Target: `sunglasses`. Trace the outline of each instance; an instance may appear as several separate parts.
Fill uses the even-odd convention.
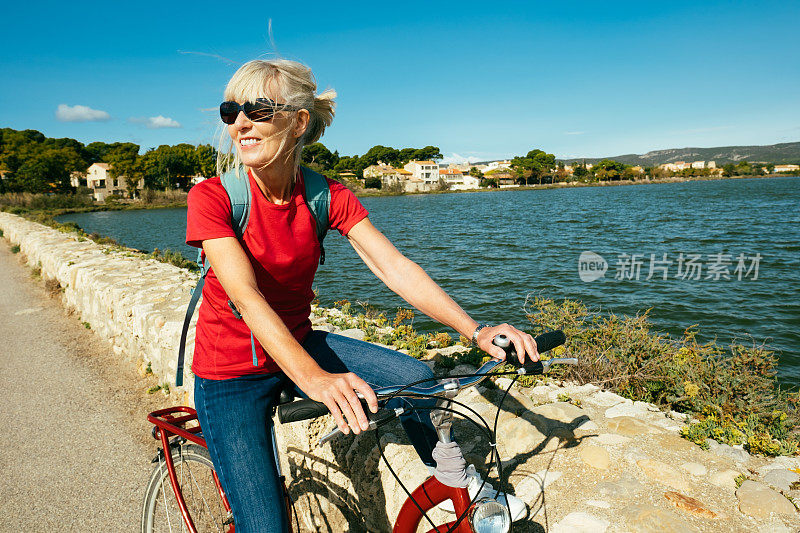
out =
[[[234,123],[239,113],[243,112],[250,121],[257,122],[265,122],[271,120],[276,112],[285,110],[292,111],[301,109],[287,104],[279,104],[267,98],[257,98],[255,102],[247,102],[240,104],[234,101],[227,101],[220,103],[220,116],[223,122],[229,125]]]

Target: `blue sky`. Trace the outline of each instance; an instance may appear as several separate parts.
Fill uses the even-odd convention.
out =
[[[344,155],[361,154],[376,143],[396,147],[437,145],[449,159],[487,159],[518,155],[537,147],[562,157],[615,155],[675,147],[800,142],[800,2],[790,1],[664,2],[369,2],[340,5],[330,2],[278,3],[164,2],[16,2],[5,5],[0,23],[0,127],[39,130],[51,137],[71,137],[83,141],[134,141],[145,149],[163,144],[211,142],[219,126],[217,109],[225,83],[239,64],[254,58],[279,55],[311,65],[321,88],[332,87],[339,92],[337,116],[322,142]],[[270,42],[268,24],[271,19],[275,48]]]

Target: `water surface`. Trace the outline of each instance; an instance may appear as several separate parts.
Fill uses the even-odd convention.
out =
[[[593,309],[631,315],[646,310],[658,329],[677,336],[691,325],[699,325],[701,340],[717,339],[723,346],[736,337],[747,342],[766,342],[781,353],[780,378],[788,383],[800,380],[800,178],[719,180],[626,186],[363,198],[371,219],[401,251],[419,264],[478,321],[526,324],[524,308],[527,295],[580,299]],[[145,250],[172,248],[194,259],[195,251],[184,244],[185,209],[77,213],[59,218],[76,222],[87,231],[108,235],[129,246]],[[374,277],[343,238],[333,231],[325,241],[327,260],[318,272],[315,285],[325,305],[342,298],[366,302],[389,311],[406,304]],[[587,250],[600,255],[609,265],[604,277],[590,282],[582,281],[578,271],[578,256]],[[679,253],[700,255],[700,279],[677,278]],[[651,253],[659,260],[667,253],[667,280],[658,269],[648,281]],[[642,259],[638,279],[624,266],[628,264],[622,253]],[[422,332],[443,328],[420,315],[413,324]],[[735,271],[740,253],[746,262],[742,280]],[[719,278],[707,269],[718,253]],[[746,273],[759,253],[757,280],[754,269]],[[730,279],[722,277],[726,268]]]

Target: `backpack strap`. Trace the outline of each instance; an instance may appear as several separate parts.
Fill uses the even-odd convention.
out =
[[[331,193],[326,178],[318,173],[306,167],[300,167],[302,172],[304,184],[306,202],[316,224],[316,231],[321,250],[320,264],[325,264],[325,253],[323,242],[329,228],[329,214],[331,199]]]
[[[227,170],[221,177],[221,182],[230,200],[232,211],[232,226],[238,238],[242,239],[245,230],[248,224],[250,215],[250,209],[252,201],[252,195],[248,173],[242,166]]]
[[[252,198],[248,172],[241,166],[236,168],[230,169],[221,176],[221,182],[229,198],[232,214],[232,227],[238,238],[242,239],[245,230],[249,221],[250,209]],[[205,265],[202,254],[202,249],[199,249],[197,263],[201,269],[201,274],[197,284],[191,293],[191,298],[185,316],[181,334],[176,372],[176,386],[182,386],[186,344],[190,323],[203,289],[208,270]],[[254,360],[254,365],[258,365],[253,337],[251,333],[251,344]]]
[[[201,269],[201,274],[197,284],[191,292],[191,298],[185,316],[180,340],[178,358],[176,372],[176,386],[183,386],[183,373],[187,335],[192,317],[198,301],[201,295],[205,280],[208,271],[205,266],[202,255],[202,249],[199,249],[197,263]]]

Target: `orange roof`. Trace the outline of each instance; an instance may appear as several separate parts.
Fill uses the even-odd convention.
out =
[[[440,175],[463,175],[462,171],[461,171],[457,169],[447,168],[449,169],[440,169],[439,172]]]
[[[94,165],[96,165],[106,170],[109,170],[111,165],[107,163],[94,163]]]
[[[405,170],[406,169],[395,169],[396,173],[400,174],[401,175],[413,175],[413,173]]]

